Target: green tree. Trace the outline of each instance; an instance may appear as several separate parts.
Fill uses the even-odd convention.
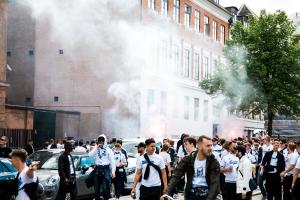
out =
[[[249,16],[249,22],[248,27],[244,27],[241,22],[237,22],[231,30],[231,37],[224,48],[224,55],[227,61],[226,65],[219,65],[217,69],[210,79],[200,82],[200,86],[209,94],[221,93],[229,100],[234,102],[232,109],[241,110],[247,110],[252,113],[257,113],[262,112],[267,116],[268,122],[268,127],[267,131],[271,136],[273,120],[276,115],[281,115],[298,118],[300,111],[300,39],[299,35],[295,35],[295,27],[292,21],[290,21],[285,13],[281,11],[271,14],[262,11],[259,17],[255,16]],[[246,85],[248,90],[243,90],[244,86],[236,90],[240,85]],[[239,56],[239,51],[244,52],[243,56]],[[230,87],[227,83],[234,80]],[[242,76],[242,72],[246,72],[246,76]],[[223,76],[229,73],[231,77]],[[238,97],[242,97],[240,101],[237,101]]]

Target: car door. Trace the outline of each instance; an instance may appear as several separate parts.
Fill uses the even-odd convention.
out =
[[[94,161],[91,157],[87,156],[82,156],[79,163],[76,174],[77,174],[77,186],[78,196],[86,196],[93,195],[94,193],[94,189],[93,187],[89,188],[86,187],[85,181],[88,177],[92,170],[93,170],[92,165],[94,165]],[[89,169],[84,173],[82,172],[82,168],[84,167],[89,167]]]

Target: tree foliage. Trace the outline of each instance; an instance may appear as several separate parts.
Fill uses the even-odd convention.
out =
[[[231,37],[224,48],[224,53],[227,63],[224,65],[219,65],[214,74],[208,79],[200,82],[200,86],[209,94],[222,93],[230,101],[235,105],[233,109],[242,110],[251,109],[251,112],[257,113],[262,112],[268,115],[268,133],[272,134],[272,122],[276,114],[294,117],[298,117],[300,113],[300,41],[300,36],[295,34],[295,26],[285,13],[281,11],[271,14],[262,11],[259,17],[253,16],[249,16],[249,22],[248,27],[244,27],[241,22],[237,22],[231,30]],[[229,78],[223,75],[230,73],[231,82],[233,79],[234,87],[228,87]],[[243,86],[240,91],[235,88],[245,84],[249,87],[243,92]],[[245,51],[244,57],[239,55],[239,50]],[[245,77],[241,76],[241,72],[245,72]],[[240,101],[235,100],[241,97]]]

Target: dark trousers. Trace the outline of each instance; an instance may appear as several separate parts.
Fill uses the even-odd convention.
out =
[[[116,176],[114,180],[113,181],[115,190],[115,194],[116,198],[120,198],[122,190],[123,190],[124,186],[124,181],[125,181],[124,179],[126,175],[124,169],[125,168],[117,168],[116,172]]]
[[[161,188],[160,186],[150,187],[146,187],[142,185],[140,187],[140,200],[160,200],[161,194]]]
[[[273,200],[274,197],[275,199],[276,200],[282,200],[282,194],[281,181],[280,174],[278,173],[265,173],[265,179],[266,181],[265,186],[267,194],[267,199],[269,200]]]
[[[220,188],[222,195],[224,192],[224,188],[225,180],[225,176],[222,172],[220,175]]]
[[[67,185],[61,181],[60,186],[59,184],[59,189],[56,200],[65,200],[66,198],[66,196],[69,192],[70,194],[70,200],[75,200],[77,195],[76,183],[75,181],[69,182],[69,184]]]
[[[251,200],[252,194],[252,192],[247,192],[246,195],[246,199],[242,199],[242,194],[241,193],[237,194],[237,200]]]
[[[284,177],[283,186],[283,199],[286,200],[293,200],[290,190],[291,188],[293,177],[293,175],[289,175],[291,176],[286,176]]]
[[[193,193],[189,193],[186,197],[185,199],[188,200],[207,200],[208,196],[209,195],[203,196],[197,196]]]
[[[296,181],[292,191],[293,196],[295,200],[296,200],[300,199],[300,179],[299,177]]]
[[[100,200],[101,190],[101,185],[102,187],[103,196],[104,200],[108,200],[110,197],[110,186],[111,180],[109,164],[105,166],[96,166],[95,170],[94,184],[95,196],[95,200]]]
[[[264,179],[265,181],[264,176],[260,176],[260,168],[259,168],[257,180],[258,180],[258,185],[260,189],[262,196],[266,197],[266,190],[264,184]]]
[[[236,188],[236,183],[226,183],[225,181],[224,187],[223,200],[235,200],[237,199]]]

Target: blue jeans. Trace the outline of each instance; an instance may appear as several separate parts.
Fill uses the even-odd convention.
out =
[[[111,178],[109,165],[104,165],[106,166],[96,166],[95,172],[94,183],[95,196],[95,200],[100,200],[101,188],[102,185],[102,193],[104,200],[108,200],[110,197],[110,188]]]

